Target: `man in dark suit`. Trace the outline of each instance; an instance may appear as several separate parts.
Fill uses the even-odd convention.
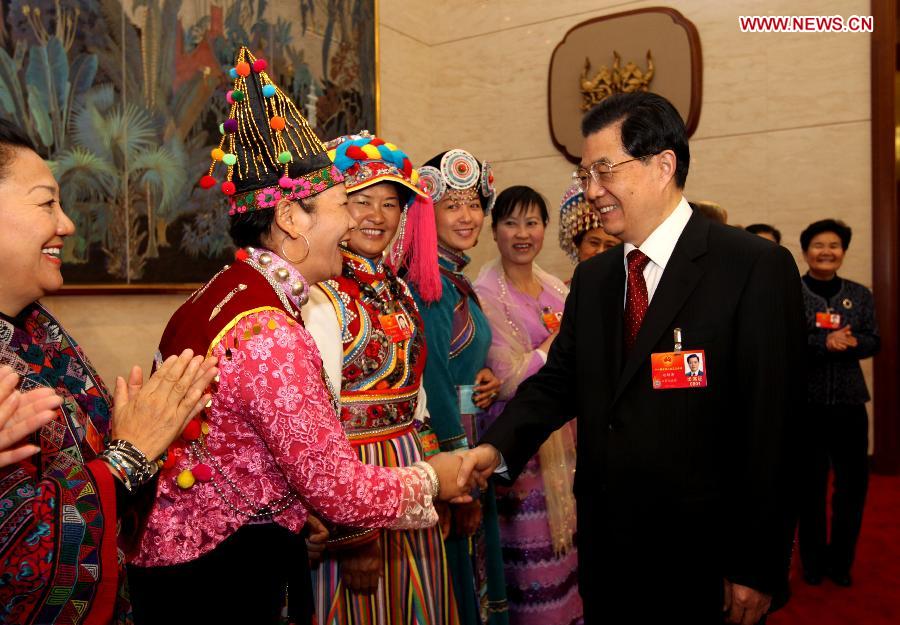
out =
[[[794,408],[802,402],[803,329],[799,274],[787,250],[692,212],[682,194],[690,158],[684,123],[672,105],[655,93],[613,95],[583,118],[584,149],[577,175],[605,230],[625,243],[576,267],[560,330],[544,367],[521,385],[512,401],[464,461],[461,477],[473,469],[484,479],[495,469],[502,478],[513,480],[547,437],[572,415],[577,415],[578,458],[574,489],[578,505],[579,580],[587,623],[757,623],[786,590],[793,526],[790,498]],[[652,382],[651,354],[661,354],[655,362],[674,362],[665,356],[682,348],[689,354],[704,350],[705,387],[673,388]]]

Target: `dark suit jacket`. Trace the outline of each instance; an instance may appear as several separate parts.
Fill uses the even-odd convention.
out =
[[[588,622],[651,622],[659,615],[692,614],[691,623],[721,622],[722,578],[780,596],[786,588],[793,520],[787,490],[791,487],[794,408],[802,403],[804,337],[799,276],[794,260],[785,248],[694,214],[684,229],[657,287],[631,353],[623,353],[623,305],[625,278],[622,245],[583,263],[576,269],[558,337],[551,347],[546,365],[524,383],[482,440],[499,448],[514,478],[545,439],[568,419],[565,415],[577,415],[578,454],[575,489],[578,505],[579,580]],[[649,354],[674,350],[673,329],[681,327],[685,351],[704,349],[706,388],[652,390]]]

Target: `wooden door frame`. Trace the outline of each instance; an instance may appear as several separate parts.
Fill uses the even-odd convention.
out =
[[[898,47],[897,24],[899,0],[871,0],[871,9],[875,27],[871,41],[872,175],[873,288],[882,340],[881,352],[875,357],[874,376],[874,455],[872,461],[873,471],[894,475],[900,473],[900,383],[897,378],[900,367],[900,332],[898,314],[900,307],[900,208],[898,204],[898,182],[895,170],[895,76],[900,58]]]

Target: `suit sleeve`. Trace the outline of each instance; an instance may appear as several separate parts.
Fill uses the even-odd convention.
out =
[[[567,298],[560,330],[549,351],[546,364],[522,383],[503,411],[483,436],[480,442],[493,445],[500,451],[507,466],[509,481],[514,481],[529,460],[550,435],[577,414],[575,374],[577,309],[580,267],[575,270],[570,293]]]
[[[796,495],[795,462],[799,452],[795,420],[805,398],[804,355],[806,340],[799,273],[791,256],[783,247],[773,247],[761,254],[752,270],[741,299],[735,332],[735,372],[737,381],[733,399],[738,427],[733,458],[737,464],[735,478],[729,493],[728,516],[731,522],[725,547],[726,576],[730,581],[774,595],[776,604],[786,591],[795,518],[792,500]]]

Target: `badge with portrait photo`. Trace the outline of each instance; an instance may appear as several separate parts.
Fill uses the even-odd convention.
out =
[[[381,315],[378,317],[380,325],[393,343],[399,343],[412,337],[412,329],[410,320],[404,312],[397,312],[395,313]]]
[[[542,314],[541,318],[544,326],[551,334],[559,331],[561,324],[562,312],[556,312],[545,310]]]
[[[833,330],[840,329],[841,325],[841,315],[836,313],[828,312],[817,312],[815,316],[815,327],[823,329],[829,329]]]
[[[707,364],[704,350],[687,350],[679,352],[651,353],[651,366],[652,386],[653,390],[661,390],[685,388],[703,388],[707,386]]]

